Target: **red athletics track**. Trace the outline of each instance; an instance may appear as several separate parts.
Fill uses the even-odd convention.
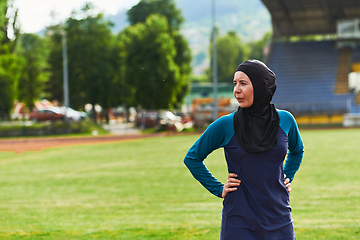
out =
[[[145,134],[123,135],[114,135],[100,136],[78,137],[40,137],[32,138],[10,139],[0,139],[0,151],[9,151],[17,153],[21,153],[25,151],[35,151],[42,150],[47,148],[63,146],[80,145],[94,144],[114,142],[133,140],[138,139],[152,137],[168,136],[170,134],[163,134],[156,133],[152,134]]]

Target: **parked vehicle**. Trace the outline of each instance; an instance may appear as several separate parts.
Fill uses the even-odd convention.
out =
[[[80,121],[86,118],[86,113],[84,112],[77,111],[71,108],[62,107],[58,109],[64,114],[66,114],[66,117],[71,120],[76,121]]]
[[[55,108],[50,108],[52,109],[40,109],[42,110],[37,109],[33,111],[29,114],[29,120],[36,122],[49,121],[65,120],[65,114],[63,113],[59,110]]]
[[[194,125],[192,125],[191,117],[190,119],[186,119],[187,121],[185,122],[183,117],[179,115],[175,115],[173,112],[165,110],[153,111],[142,110],[142,111],[137,114],[135,120],[135,125],[138,127],[143,129],[148,128],[155,128],[159,130],[163,130],[176,131],[180,132],[185,128],[190,128]]]
[[[160,113],[157,111],[142,111],[138,113],[135,118],[135,124],[137,127],[144,128],[149,128],[158,126],[160,119]]]

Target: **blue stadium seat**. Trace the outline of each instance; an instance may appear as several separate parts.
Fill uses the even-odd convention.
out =
[[[339,49],[336,48],[336,41],[312,41],[290,42],[276,42],[272,44],[271,51],[268,58],[267,64],[276,73],[277,89],[272,101],[279,108],[290,110],[294,115],[309,114],[332,114],[350,112],[355,93],[341,94],[335,94],[335,87],[337,75],[339,58]],[[360,48],[354,51],[351,59],[360,58]]]

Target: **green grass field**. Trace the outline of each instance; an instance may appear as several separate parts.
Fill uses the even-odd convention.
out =
[[[117,143],[47,149],[40,152],[26,152],[18,155],[8,152],[0,152],[0,239],[172,239],[219,239],[222,200],[208,193],[200,184],[195,181],[183,163],[183,157],[198,135],[189,135],[146,139]],[[301,132],[305,147],[305,157],[292,185],[291,202],[297,239],[360,239],[360,129],[346,129],[342,130],[314,130]],[[227,177],[226,165],[222,148],[210,155],[206,161],[207,166],[219,180],[225,181]]]

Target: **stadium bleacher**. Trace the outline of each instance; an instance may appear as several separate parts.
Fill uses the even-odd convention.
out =
[[[339,62],[339,50],[336,46],[336,41],[332,40],[327,41],[311,41],[289,42],[276,42],[272,44],[271,54],[268,59],[268,66],[276,73],[277,85],[277,90],[273,100],[277,107],[289,110],[296,115],[320,114],[324,113],[329,114],[339,114],[351,111],[355,95],[354,93],[336,94],[335,89],[337,78]],[[360,51],[353,50],[352,59],[356,58]]]
[[[358,1],[348,0],[337,1],[331,0],[306,0],[302,1],[292,0],[262,0],[271,15],[273,28],[270,49],[266,62],[277,75],[277,91],[272,100],[278,108],[286,109],[292,112],[297,120],[304,119],[304,124],[323,123],[342,123],[345,115],[360,113],[360,93],[356,88],[349,89],[349,79],[348,74],[353,71],[359,72],[360,54],[360,5]]]

